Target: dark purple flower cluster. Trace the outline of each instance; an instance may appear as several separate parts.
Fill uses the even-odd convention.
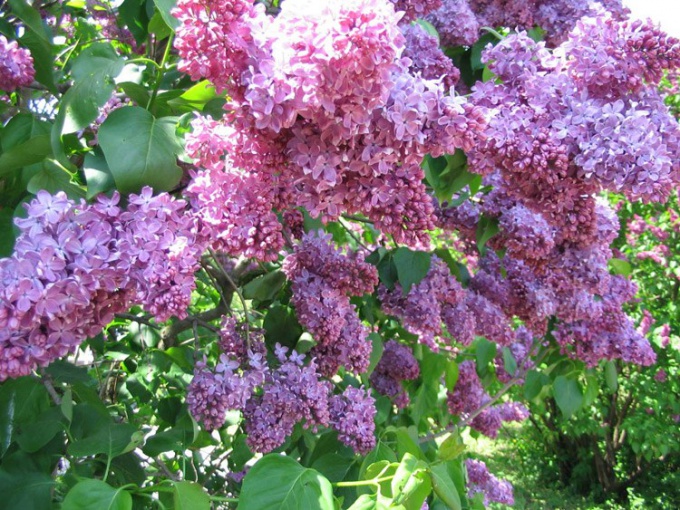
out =
[[[30,85],[33,81],[35,73],[32,56],[28,50],[20,47],[16,41],[8,41],[4,35],[0,35],[0,89],[6,92],[13,92],[16,88]]]
[[[499,479],[490,473],[485,463],[475,459],[465,459],[468,478],[468,495],[471,499],[478,493],[484,494],[484,504],[485,506],[492,502],[500,503],[506,505],[514,505],[513,487],[508,481]]]
[[[523,404],[516,402],[505,402],[486,407],[479,413],[479,409],[486,405],[491,399],[484,389],[477,374],[474,361],[469,360],[462,362],[459,366],[459,376],[453,391],[449,391],[447,399],[449,411],[465,420],[472,416],[469,425],[474,429],[492,438],[496,437],[504,421],[522,421],[529,417],[529,411]]]
[[[220,346],[226,348],[215,367],[210,369],[205,361],[197,363],[193,379],[187,390],[187,403],[191,414],[209,430],[220,428],[224,423],[227,410],[238,410],[243,412],[245,430],[248,435],[248,444],[256,452],[267,453],[282,445],[297,423],[302,423],[305,428],[332,427],[338,431],[340,439],[360,453],[367,453],[375,446],[374,401],[366,390],[348,387],[342,395],[332,395],[333,383],[323,379],[314,360],[305,365],[304,356],[277,344],[274,352],[279,365],[271,366],[266,359],[266,349],[259,331],[250,332],[248,345],[243,334],[243,327],[232,318],[224,318]]]
[[[197,237],[193,218],[185,213],[186,203],[167,194],[153,196],[150,188],[145,188],[140,195],[130,195],[128,208],[125,212],[118,207],[119,196],[101,197],[92,205],[70,201],[62,191],[54,196],[42,190],[28,205],[28,218],[16,221],[22,232],[17,240],[13,257],[0,259],[0,379],[28,374],[34,369],[70,352],[87,338],[97,335],[114,317],[134,304],[140,304],[162,321],[173,315],[184,317],[194,286],[194,276],[203,248]]]
[[[348,386],[342,394],[331,397],[330,404],[330,414],[331,426],[338,431],[338,438],[345,444],[351,447],[355,452],[365,455],[375,448],[376,443],[374,418],[375,414],[374,400],[366,389]]]
[[[229,153],[229,164],[259,174],[261,181],[278,188],[280,182],[294,183],[278,201],[282,209],[303,206],[313,215],[333,220],[344,212],[365,214],[380,229],[394,236],[397,241],[413,246],[429,245],[428,231],[434,227],[432,201],[425,188],[420,163],[426,153],[441,154],[472,146],[475,136],[485,127],[484,109],[472,108],[466,99],[447,94],[441,75],[453,76],[454,71],[429,40],[427,62],[404,58],[405,41],[399,26],[401,16],[389,0],[320,1],[312,9],[307,1],[287,0],[276,18],[267,16],[262,9],[233,2],[181,0],[176,11],[184,26],[178,32],[178,48],[186,69],[195,77],[204,76],[231,92],[228,120],[235,133],[226,139],[217,125],[216,143],[200,142],[212,165],[221,151]],[[418,67],[430,63],[438,65],[437,69]],[[212,49],[206,41],[219,40]],[[415,61],[414,74],[408,69]]]
[[[292,282],[293,297],[292,302],[296,309],[299,321],[313,336],[317,343],[311,352],[315,356],[321,373],[328,376],[335,374],[340,366],[357,373],[365,372],[370,362],[371,343],[368,339],[369,329],[361,323],[354,305],[350,303],[350,297],[372,292],[379,281],[375,267],[365,262],[357,252],[346,254],[340,251],[332,242],[330,235],[310,233],[304,236],[292,255],[287,256],[282,269]]]
[[[379,393],[390,397],[398,408],[404,408],[408,406],[410,400],[408,394],[401,385],[401,381],[406,380],[413,380],[419,377],[420,373],[420,367],[413,355],[411,349],[395,340],[390,340],[384,344],[383,354],[370,377],[370,381],[374,389]]]

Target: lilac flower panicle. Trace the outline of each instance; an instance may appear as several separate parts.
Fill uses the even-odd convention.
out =
[[[29,50],[20,47],[16,41],[9,41],[4,35],[0,35],[0,89],[6,92],[11,92],[20,87],[24,87],[30,85],[33,81],[35,74],[33,59]]]
[[[370,378],[371,384],[376,391],[393,399],[394,403],[400,408],[404,408],[408,406],[410,400],[408,394],[401,385],[401,380],[413,380],[419,377],[420,373],[420,367],[412,352],[408,347],[393,340],[389,340],[384,347],[383,353]]]
[[[339,432],[338,438],[345,444],[352,447],[355,452],[364,455],[374,449],[376,444],[374,419],[376,411],[374,401],[367,389],[348,386],[342,394],[331,397],[330,406],[330,416],[331,426]]]
[[[492,502],[499,503],[506,505],[514,505],[513,487],[507,480],[500,480],[490,473],[485,463],[475,459],[467,459],[465,461],[468,479],[468,495],[471,499],[475,494],[480,493],[484,494],[484,506]]]

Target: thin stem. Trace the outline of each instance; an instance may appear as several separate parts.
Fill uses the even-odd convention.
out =
[[[162,59],[159,65],[159,69],[151,96],[147,105],[146,109],[150,111],[157,96],[160,86],[162,80],[166,72],[165,65],[169,56],[172,46],[174,36],[170,35],[168,39]]]
[[[363,481],[338,482],[333,484],[334,486],[339,487],[357,487],[362,486],[377,485],[380,483],[391,480],[395,477],[394,476],[389,476]]]
[[[239,498],[234,498],[215,496],[210,496],[210,500],[214,501],[225,502],[235,502],[233,503],[239,502]]]
[[[338,221],[340,224],[355,241],[356,242],[367,251],[371,251],[360,239],[349,227],[350,226],[346,225],[342,218],[338,218]]]
[[[138,323],[143,324],[155,329],[161,329],[158,325],[153,323],[148,317],[133,315],[135,314],[122,313],[118,313],[120,314],[116,314],[116,318],[133,321]]]
[[[57,405],[61,405],[61,399],[57,393],[54,387],[50,378],[42,371],[41,378],[43,383],[53,401]]]
[[[246,344],[249,349],[250,347],[250,333],[248,311],[248,307],[245,298],[236,284],[224,268],[219,262],[216,254],[212,248],[209,248],[208,250],[215,263],[222,274],[226,279],[232,287],[238,296],[242,304],[244,310],[245,318],[245,324]]]

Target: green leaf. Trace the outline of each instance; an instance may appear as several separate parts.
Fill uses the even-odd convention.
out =
[[[0,156],[0,177],[4,177],[25,166],[43,161],[46,157],[52,154],[50,135],[46,134],[42,134],[29,139],[24,142],[14,146]]]
[[[354,463],[354,459],[338,453],[328,453],[318,458],[311,466],[314,469],[318,471],[330,481],[334,483],[344,480],[347,473]]]
[[[294,310],[290,307],[277,304],[270,307],[264,320],[263,326],[265,330],[265,339],[268,344],[272,345],[277,342],[288,347],[294,347],[298,339],[302,333],[302,328],[297,320]]]
[[[504,369],[510,376],[514,376],[517,370],[517,363],[512,353],[508,347],[503,347],[502,352],[503,359],[504,363]]]
[[[5,509],[28,510],[44,510],[52,508],[51,500],[52,500],[51,494],[55,481],[47,474],[35,471],[28,471],[23,468],[28,466],[16,466],[10,471],[3,467],[0,471],[0,492],[2,495],[2,502],[0,506]]]
[[[416,492],[419,497],[422,494],[418,490],[421,485],[427,481],[429,485],[429,481],[427,477],[426,472],[428,465],[407,452],[397,467],[395,474],[391,481],[391,485],[392,493],[395,497],[395,503],[403,503],[409,500]],[[419,501],[414,502],[417,510],[419,510],[425,498],[421,500],[418,496]],[[429,493],[429,487],[427,492]]]
[[[381,358],[384,350],[384,346],[381,338],[379,334],[375,333],[369,334],[369,339],[371,339],[372,345],[372,349],[370,359],[369,366],[366,372],[367,377],[370,377]]]
[[[20,144],[25,142],[39,135],[49,134],[51,129],[51,124],[38,119],[31,114],[24,113],[20,113],[11,118],[7,124],[0,130],[0,143],[2,151],[6,152]]]
[[[90,479],[86,479],[76,484],[67,494],[61,508],[63,510],[132,510],[132,497],[128,492],[121,488],[115,488],[100,480]]]
[[[393,253],[393,259],[400,284],[404,295],[408,293],[412,285],[419,283],[427,274],[430,268],[431,260],[431,254],[419,251],[413,251],[404,247],[400,247]]]
[[[441,444],[438,449],[437,454],[438,459],[445,461],[453,460],[461,455],[466,449],[465,444],[461,441],[460,436],[456,433],[451,433]]]
[[[347,510],[382,510],[385,506],[378,506],[377,498],[377,494],[362,494]]]
[[[45,28],[39,11],[34,8],[25,0],[9,0],[8,2],[13,13],[19,18],[31,29],[39,36],[46,41],[50,42],[49,34]]]
[[[252,280],[243,287],[243,296],[247,299],[255,299],[259,301],[268,301],[273,300],[286,282],[286,275],[281,271],[273,271],[273,272],[262,275]]]
[[[334,510],[335,506],[330,482],[314,469],[305,468],[292,458],[271,454],[262,458],[253,466],[245,477],[239,499],[238,510],[247,510],[277,509],[284,510]]]
[[[36,81],[44,85],[54,95],[58,95],[58,90],[55,84],[54,75],[54,64],[53,47],[49,40],[44,37],[44,31],[36,31],[29,27],[19,40],[21,45],[29,49],[34,60],[35,76]]]
[[[448,509],[455,510],[462,510],[462,505],[458,491],[449,473],[445,464],[438,464],[430,466],[429,472],[433,488],[435,493],[442,501]]]
[[[77,457],[90,456],[98,454],[105,454],[107,457],[112,458],[132,450],[141,443],[141,439],[136,429],[133,425],[124,423],[122,424],[110,423],[105,427],[100,429],[94,434],[74,442],[69,445],[68,450],[69,454]]]
[[[154,0],[154,3],[159,12],[168,26],[174,30],[176,30],[180,24],[178,19],[171,15],[171,10],[176,6],[176,0]]]
[[[187,481],[173,481],[173,494],[174,510],[210,510],[211,506],[211,501],[209,495],[204,491],[203,487],[196,483]]]
[[[632,267],[630,263],[626,260],[617,258],[613,258],[608,261],[609,270],[613,274],[618,275],[629,276],[632,272]]]
[[[580,385],[577,380],[571,379],[564,376],[558,376],[553,383],[553,387],[555,400],[563,415],[567,418],[571,417],[583,405],[583,394]]]
[[[613,393],[618,389],[618,380],[617,369],[616,365],[614,361],[610,360],[605,363],[604,371],[605,379],[606,384],[608,389]]]
[[[73,63],[72,73],[74,84],[63,97],[56,123],[57,135],[76,132],[90,125],[99,115],[99,109],[110,99],[115,87],[114,79],[119,75],[125,66],[125,62],[108,43],[95,43],[84,50]]]
[[[498,220],[496,218],[492,218],[482,215],[478,224],[476,232],[476,238],[478,249],[481,253],[483,251],[486,244],[491,238],[499,232]]]
[[[524,390],[524,397],[528,400],[532,400],[539,396],[545,386],[549,384],[550,382],[549,378],[544,374],[535,370],[530,370],[525,377]]]
[[[150,186],[156,191],[168,191],[176,187],[182,176],[182,171],[176,164],[177,157],[183,150],[175,132],[176,121],[172,118],[155,119],[152,114],[140,107],[123,107],[112,112],[101,126],[99,130],[98,138],[117,187],[122,193],[137,192],[144,186]]]
[[[64,429],[62,412],[60,408],[56,407],[51,407],[37,418],[33,421],[27,422],[22,426],[20,431],[16,436],[16,440],[22,450],[31,453],[36,452],[42,448],[54,438],[58,433]]]
[[[10,209],[0,209],[0,257],[8,257],[12,254],[15,240],[14,225],[13,221],[14,219],[14,211]]]
[[[115,184],[114,180],[103,153],[98,148],[95,151],[87,154],[84,159],[83,170],[87,184],[87,199],[91,199],[101,193],[105,193],[115,188]]]
[[[119,9],[119,13],[138,44],[142,44],[148,36],[147,27],[149,22],[149,18],[146,7],[146,0],[124,0]]]
[[[40,169],[36,174],[32,176],[27,185],[27,190],[31,193],[35,194],[41,190],[45,190],[53,194],[63,190],[71,199],[85,197],[86,193],[83,189],[72,182],[72,176],[62,167],[54,161],[49,159],[42,162]]]
[[[483,377],[488,370],[488,366],[495,358],[497,351],[497,347],[495,343],[489,341],[482,337],[478,337],[476,343],[475,352],[477,372]]]
[[[389,462],[396,462],[397,458],[393,450],[386,445],[382,440],[378,440],[375,448],[365,456],[360,469],[359,475],[360,479],[365,479],[365,475],[369,467],[374,463],[385,460]]]
[[[157,41],[161,41],[169,37],[174,31],[168,26],[160,12],[156,11],[149,21],[148,28],[149,33],[155,35]]]

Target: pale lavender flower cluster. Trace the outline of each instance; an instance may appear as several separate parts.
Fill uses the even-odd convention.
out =
[[[248,344],[243,333],[243,325],[230,318],[224,318],[220,346],[225,349],[215,367],[210,369],[205,361],[196,364],[194,377],[187,390],[187,403],[190,413],[209,430],[218,429],[224,424],[227,410],[240,410],[243,414],[248,445],[256,452],[267,453],[282,445],[297,423],[302,423],[305,428],[330,427],[338,429],[340,439],[358,452],[365,453],[375,446],[374,427],[375,403],[366,390],[348,387],[342,395],[333,395],[333,383],[322,378],[314,359],[304,364],[304,356],[277,344],[274,353],[278,364],[274,367],[266,361],[266,350],[260,331],[251,331]]]
[[[621,20],[630,12],[622,6],[621,0],[443,0],[441,8],[424,17],[438,29],[443,46],[471,46],[476,42],[483,27],[505,27],[528,30],[537,25],[547,31],[546,40],[552,45],[558,45],[581,17],[600,12],[604,7]]]
[[[152,196],[151,188],[145,188],[140,195],[130,195],[128,209],[124,211],[118,206],[119,196],[101,197],[92,205],[70,201],[63,192],[52,195],[42,190],[28,205],[28,218],[16,220],[21,231],[13,256],[0,261],[0,380],[26,375],[39,366],[44,366],[71,351],[87,338],[97,335],[114,317],[134,304],[141,304],[161,321],[173,315],[184,317],[194,286],[194,276],[203,247],[197,237],[193,219],[185,213],[186,203],[167,194]]]
[[[413,355],[411,349],[395,340],[390,340],[385,343],[383,353],[370,378],[371,385],[378,393],[390,397],[398,408],[403,408],[407,407],[410,401],[408,394],[401,385],[401,381],[406,380],[413,380],[418,378],[420,374],[420,367]]]
[[[368,338],[369,329],[361,323],[354,305],[350,303],[350,297],[372,292],[378,282],[376,268],[362,260],[359,253],[344,254],[333,244],[330,235],[310,233],[304,236],[292,255],[287,256],[282,269],[292,282],[293,301],[299,321],[313,336],[317,343],[310,353],[316,357],[320,372],[327,376],[335,374],[340,366],[357,373],[365,372],[370,362],[371,344]]]
[[[20,48],[16,41],[9,41],[4,35],[0,35],[0,89],[6,92],[12,92],[17,88],[30,85],[33,81],[35,73],[33,59],[28,49]]]
[[[440,8],[442,5],[442,0],[391,0],[395,6],[395,10],[399,12],[404,12],[402,22],[409,22],[419,18],[422,18],[429,13]]]
[[[420,73],[425,79],[441,79],[446,89],[453,87],[460,80],[460,71],[453,64],[452,60],[444,54],[440,47],[437,38],[427,33],[421,25],[417,24],[402,25],[402,29],[406,42],[402,56],[411,60],[409,71],[413,74]]]
[[[275,203],[282,208],[304,206],[312,215],[334,220],[344,212],[364,214],[382,230],[393,235],[396,240],[415,247],[430,244],[426,232],[434,227],[432,201],[425,189],[420,162],[425,153],[440,154],[452,152],[458,147],[469,148],[485,124],[484,109],[471,108],[466,99],[447,94],[438,69],[429,78],[409,72],[410,58],[404,58],[405,39],[398,25],[402,16],[389,0],[322,1],[311,4],[300,0],[286,0],[276,18],[267,16],[260,7],[214,1],[181,0],[176,11],[184,26],[178,32],[178,48],[184,67],[193,77],[206,76],[222,88],[228,88],[233,99],[227,119],[236,132],[222,147],[223,136],[217,132],[216,151],[206,153],[229,152],[229,164],[257,173],[280,194],[281,183],[294,183]],[[443,73],[450,69],[432,47],[429,58],[437,59]],[[205,41],[219,39],[212,50]]]
[[[478,493],[484,493],[484,506],[492,502],[510,505],[514,505],[513,487],[508,481],[499,479],[490,473],[485,463],[475,459],[466,459],[465,463],[468,477],[468,497],[472,498]]]
[[[469,425],[474,429],[491,438],[497,437],[498,432],[504,422],[511,421],[522,421],[529,417],[529,411],[523,404],[516,402],[505,402],[486,407],[479,413],[479,409],[486,405],[491,399],[483,387],[477,374],[474,361],[468,360],[459,364],[459,376],[453,391],[449,391],[447,398],[448,407],[451,414],[459,416],[465,420],[472,416]]]

